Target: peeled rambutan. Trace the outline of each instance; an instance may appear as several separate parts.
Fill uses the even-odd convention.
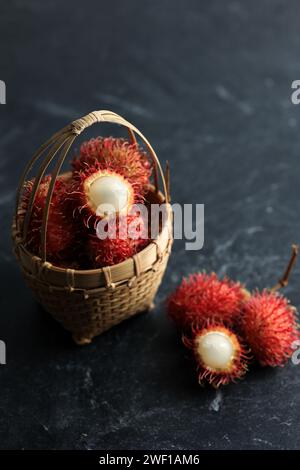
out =
[[[222,385],[225,385],[240,378],[247,372],[249,359],[248,351],[239,338],[232,330],[214,322],[208,322],[206,326],[202,327],[193,327],[191,337],[184,336],[183,341],[184,345],[192,350],[197,366],[198,374],[198,379],[200,384],[208,383],[216,388]]]
[[[194,324],[203,325],[208,320],[218,322],[226,323],[234,321],[240,314],[241,305],[247,296],[247,292],[242,285],[227,278],[220,280],[215,273],[210,274],[202,273],[190,275],[187,279],[183,279],[182,283],[177,288],[169,297],[167,301],[167,308],[169,316],[173,319],[176,325],[181,328],[188,328]]]
[[[72,163],[73,169],[73,183],[71,193],[84,222],[87,227],[95,227],[99,218],[112,213],[126,215],[132,206],[143,201],[144,194],[150,181],[151,171],[151,166],[144,152],[135,144],[131,144],[123,139],[113,138],[102,138],[98,137],[82,144],[79,157],[75,158]]]
[[[296,317],[296,309],[290,305],[287,299],[278,293],[265,290],[262,292],[255,292],[244,305],[242,316],[241,329],[246,340],[260,364],[264,366],[283,366],[293,354],[294,350],[292,346],[293,342],[300,338]]]
[[[117,264],[135,255],[149,243],[147,228],[143,218],[140,214],[125,215],[127,216],[109,217],[101,221],[103,229],[100,234],[99,225],[97,227],[96,234],[89,235],[88,246],[89,258],[94,268],[99,268],[112,265]]]
[[[64,262],[69,258],[73,258],[75,248],[78,243],[78,230],[74,223],[72,214],[72,210],[69,206],[67,195],[69,189],[70,180],[64,176],[59,176],[55,183],[49,213],[46,234],[46,240],[47,260],[58,265]],[[51,176],[44,177],[39,186],[35,197],[27,235],[26,245],[27,249],[37,256],[41,256],[41,229],[46,199],[51,179]],[[22,204],[22,210],[24,214],[27,209],[34,182],[34,180],[30,180],[26,184],[23,195]]]

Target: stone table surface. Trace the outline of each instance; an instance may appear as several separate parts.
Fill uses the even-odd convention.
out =
[[[83,4],[77,0],[68,1],[11,0],[0,5],[0,77],[7,85],[7,104],[0,106],[0,336],[7,346],[7,365],[0,365],[0,448],[52,449],[297,449],[300,441],[300,367],[290,363],[282,370],[269,370],[253,366],[243,382],[216,391],[198,386],[194,369],[173,326],[165,315],[164,300],[184,275],[203,269],[229,275],[253,288],[273,285],[281,274],[288,257],[291,243],[300,241],[300,165],[299,138],[300,108],[291,102],[291,82],[300,78],[299,61],[300,40],[299,25],[300,4],[296,0],[216,1],[89,1]],[[111,109],[125,116],[146,133],[164,164],[167,159],[171,162],[173,202],[182,203],[205,203],[205,245],[201,251],[185,251],[185,241],[177,240],[152,313],[140,315],[106,332],[87,347],[76,348],[68,334],[36,304],[24,282],[12,253],[10,230],[16,186],[23,167],[38,146],[63,125],[94,109]],[[286,293],[297,307],[300,303],[300,268],[298,264]]]

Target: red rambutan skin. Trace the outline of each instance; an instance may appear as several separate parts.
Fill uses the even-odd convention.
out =
[[[204,325],[208,320],[227,324],[234,321],[239,317],[242,304],[247,296],[244,287],[239,283],[226,278],[220,280],[215,273],[208,274],[204,273],[191,274],[187,279],[184,279],[174,292],[167,298],[167,310],[169,315],[178,327],[183,329],[188,328],[195,324],[199,326]]]
[[[72,163],[73,171],[73,183],[71,192],[75,203],[87,227],[93,227],[99,219],[89,202],[85,190],[85,183],[89,177],[91,177],[98,172],[102,172],[106,174],[120,175],[129,183],[132,188],[133,192],[132,204],[137,204],[143,202],[144,195],[150,180],[152,171],[152,167],[145,153],[139,148],[137,144],[132,144],[123,139],[110,137],[106,138],[99,137],[83,143],[80,149],[80,155],[74,159]]]
[[[292,345],[295,340],[299,339],[299,334],[296,316],[296,309],[290,305],[288,300],[280,294],[265,290],[262,292],[255,292],[245,304],[242,313],[241,330],[254,355],[262,366],[272,366],[270,367],[282,366],[287,362],[294,352]]]
[[[56,180],[52,197],[47,225],[46,240],[47,260],[57,265],[63,264],[66,260],[75,256],[75,249],[78,244],[78,229],[75,224],[72,213],[73,211],[69,204],[67,196],[70,181],[63,176],[59,176]],[[51,178],[48,174],[41,182],[37,191],[30,220],[26,244],[27,249],[35,255],[41,256],[41,229],[45,204]],[[27,209],[34,182],[34,179],[27,182],[23,195],[22,204],[24,214]]]
[[[120,172],[132,184],[136,183],[141,185],[139,192],[143,192],[142,186],[148,185],[152,169],[146,153],[136,143],[131,143],[124,139],[120,138],[107,137],[107,138],[98,137],[82,143],[80,150],[80,155],[72,160],[72,166],[75,172],[86,171],[86,167],[96,167],[100,170],[108,169],[112,172]]]
[[[115,230],[109,226],[107,231],[108,237],[104,239],[100,239],[96,234],[89,235],[88,242],[88,249],[90,261],[95,269],[120,263],[136,254],[144,248],[149,242],[145,229],[145,225],[142,216],[135,214],[116,218]],[[137,238],[130,233],[130,224],[134,224],[138,233],[138,237]],[[122,222],[126,222],[125,226]]]
[[[184,345],[192,351],[194,360],[196,364],[198,376],[198,381],[201,386],[207,383],[215,388],[234,382],[244,376],[248,370],[248,365],[251,360],[250,352],[239,335],[236,334],[233,330],[226,327],[222,324],[214,321],[208,321],[206,325],[201,327],[197,326],[193,327],[189,336],[183,336],[182,339]],[[225,335],[229,336],[234,346],[234,356],[231,363],[226,370],[215,370],[210,368],[205,365],[199,356],[197,349],[197,338],[210,332],[220,332]]]

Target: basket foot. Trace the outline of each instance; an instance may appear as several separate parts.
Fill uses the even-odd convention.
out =
[[[89,344],[92,342],[92,338],[88,337],[81,336],[75,335],[71,336],[76,344],[81,346]]]
[[[150,312],[151,311],[155,309],[155,303],[153,302],[152,301],[149,305],[147,310]]]

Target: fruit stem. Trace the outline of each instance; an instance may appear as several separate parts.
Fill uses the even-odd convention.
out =
[[[292,253],[288,264],[283,276],[278,282],[277,284],[270,289],[271,292],[275,292],[280,289],[287,286],[288,284],[290,274],[295,263],[298,255],[299,247],[293,243],[292,248]]]

